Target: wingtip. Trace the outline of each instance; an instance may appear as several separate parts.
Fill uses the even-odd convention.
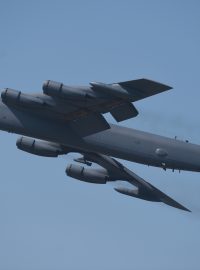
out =
[[[189,209],[183,206],[183,209],[181,210],[186,211],[191,213],[192,211]]]
[[[180,204],[178,205],[180,206],[172,206],[174,207],[181,210],[188,212],[193,212],[191,210]]]
[[[184,206],[173,199],[169,197],[166,195],[166,197],[164,198],[161,197],[160,200],[161,198],[161,202],[163,202],[163,203],[175,208],[188,212],[192,212],[192,211]]]
[[[172,90],[173,88],[173,87],[167,85],[165,86],[169,89],[166,90]]]
[[[157,81],[145,78],[142,78],[142,80],[147,81],[155,85],[162,87],[162,90],[165,91],[173,89],[173,87],[163,83],[161,83]]]
[[[192,211],[179,203],[166,195],[162,193],[162,195],[159,199],[161,199],[157,201],[159,201],[170,206],[174,208],[188,212],[192,212]],[[132,190],[125,188],[115,187],[117,188],[114,188],[115,191],[122,194],[134,197],[141,199],[143,199],[139,196],[138,195],[137,190]],[[166,196],[163,197],[163,195],[164,195]]]

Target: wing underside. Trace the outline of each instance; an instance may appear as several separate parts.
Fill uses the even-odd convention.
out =
[[[83,163],[90,166],[93,162],[99,165],[105,169],[107,177],[107,181],[113,181],[120,180],[128,182],[135,187],[131,189],[122,187],[115,188],[116,191],[122,194],[144,200],[155,202],[161,202],[175,208],[190,212],[190,210],[170,197],[136,174],[130,170],[113,158],[98,153],[83,153],[83,157],[74,161],[78,162]]]
[[[46,117],[67,123],[74,129],[74,131],[84,136],[96,133],[111,128],[102,114],[110,113],[117,122],[136,117],[138,112],[135,106],[134,102],[171,89],[169,86],[146,79],[139,79],[130,81],[108,84],[95,82],[91,82],[89,86],[69,86],[53,81],[46,81],[43,85],[43,94],[26,94],[19,91],[7,88],[1,93],[2,102],[11,107],[13,106],[39,115],[42,117]]]
[[[90,83],[91,86],[87,93],[91,95],[90,100],[86,103],[85,108],[83,105],[78,112],[78,116],[82,111],[81,115],[84,115],[85,119],[91,115],[95,116],[99,120],[101,115],[109,112],[112,116],[117,122],[123,121],[128,119],[136,117],[139,113],[136,108],[132,102],[133,102],[152,96],[171,89],[171,87],[163,84],[146,79],[140,79],[136,80],[110,84],[96,83]],[[97,131],[102,131],[109,128],[109,124],[102,124],[103,119],[100,120],[101,124],[99,130],[97,127]],[[86,135],[93,134],[95,130],[89,128],[87,124],[85,127],[87,126],[87,132],[85,132]],[[73,112],[76,119],[77,112],[77,111]],[[96,128],[98,124],[98,122],[99,121],[95,122]],[[84,121],[84,120],[79,117],[80,121]],[[73,116],[73,113],[70,115]],[[99,115],[99,117],[96,116]]]

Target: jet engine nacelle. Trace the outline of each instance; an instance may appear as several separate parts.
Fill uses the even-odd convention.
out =
[[[20,91],[19,91],[12,89],[6,88],[1,94],[2,101],[6,104],[11,105],[22,106],[30,108],[40,108],[44,106],[44,101],[39,98],[26,94],[25,94]]]
[[[102,169],[102,171],[100,171],[96,169],[88,169],[83,167],[75,164],[70,164],[66,169],[66,174],[71,177],[85,182],[100,184],[106,184],[106,183],[109,179],[108,175],[106,175],[106,171]]]
[[[61,154],[63,154],[62,148],[57,145],[51,144],[50,142],[39,140],[34,139],[27,137],[22,136],[22,137],[19,138],[16,143],[17,147],[21,150],[35,155],[49,157],[56,157]]]
[[[54,97],[63,98],[68,99],[72,101],[74,100],[77,101],[86,101],[87,98],[88,100],[88,92],[84,91],[84,89],[79,89],[75,87],[67,86],[61,83],[49,80],[47,81],[45,81],[43,85],[43,90],[44,94]]]

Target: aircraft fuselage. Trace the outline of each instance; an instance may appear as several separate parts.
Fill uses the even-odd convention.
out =
[[[6,131],[40,139],[58,143],[74,149],[85,151],[97,152],[118,158],[157,167],[191,171],[200,172],[200,146],[193,144],[148,133],[137,130],[115,125],[111,125],[110,129],[91,135],[84,137],[80,137],[80,135],[73,131],[68,122],[65,123],[61,121],[37,114],[37,112],[25,110],[20,108],[12,107],[6,105],[0,100],[0,129]]]

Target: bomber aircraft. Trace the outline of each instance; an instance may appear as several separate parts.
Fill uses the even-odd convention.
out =
[[[61,83],[49,80],[43,83],[43,93],[28,94],[8,88],[4,89],[1,94],[0,107],[0,129],[5,131],[23,135],[16,142],[18,149],[40,156],[51,157],[57,157],[71,152],[80,153],[81,157],[73,160],[84,165],[70,164],[65,171],[67,175],[79,180],[91,183],[102,184],[112,181],[120,180],[129,182],[135,188],[114,188],[119,193],[149,201],[162,202],[176,208],[187,211],[191,211],[174,200],[121,164],[116,158],[167,169],[200,172],[200,146],[193,144],[116,125],[108,123],[103,115],[109,112],[117,122],[136,117],[139,113],[132,103],[171,89],[171,87],[148,79],[139,79],[129,81],[108,84],[97,82],[92,82],[87,86],[68,86]],[[98,164],[100,168],[87,168],[94,163]]]

